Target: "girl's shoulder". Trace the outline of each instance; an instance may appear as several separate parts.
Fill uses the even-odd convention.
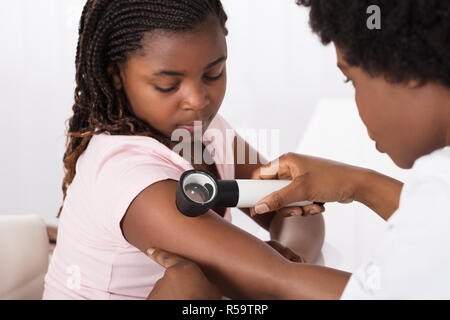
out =
[[[134,152],[138,150],[155,155],[173,157],[173,152],[170,148],[153,138],[145,136],[127,135],[111,135],[108,133],[103,133],[92,138],[87,149],[89,153],[103,155],[106,153],[129,152]],[[219,132],[224,134],[228,131],[235,131],[231,126],[221,115],[217,114],[206,131],[203,139],[208,139],[212,136],[215,136]]]
[[[98,135],[93,136],[90,142],[88,147],[97,151],[104,151],[113,148],[118,148],[126,146],[135,147],[140,147],[140,146],[157,150],[159,149],[163,149],[164,145],[155,139],[150,137],[133,135],[112,135],[108,133],[103,133]]]
[[[81,174],[90,180],[97,180],[102,176],[109,175],[114,177],[123,173],[128,172],[138,166],[145,166],[173,168],[179,171],[183,171],[190,167],[190,164],[183,158],[155,139],[150,137],[138,136],[128,136],[112,135],[105,133],[93,137],[84,153],[80,157],[77,162],[76,172]]]
[[[86,151],[91,156],[98,159],[114,156],[126,156],[130,157],[132,156],[143,155],[163,157],[172,157],[172,151],[166,146],[154,138],[143,136],[137,136],[129,135],[131,136],[119,135],[111,135],[107,133],[103,133],[92,138]]]
[[[96,176],[107,167],[114,168],[114,171],[121,169],[121,171],[126,171],[131,167],[144,164],[170,167],[182,171],[191,169],[192,165],[182,156],[154,138],[144,136],[124,135],[111,135],[108,133],[103,133],[93,137],[84,153],[80,157],[77,162],[77,172],[82,172],[89,173]],[[223,144],[232,149],[231,143],[226,139],[230,132],[234,132],[232,128],[223,117],[217,114],[211,123],[204,136],[206,141],[211,139],[213,147],[218,150],[219,156],[221,155],[222,149],[218,144]],[[223,135],[222,139],[216,139],[218,134]]]

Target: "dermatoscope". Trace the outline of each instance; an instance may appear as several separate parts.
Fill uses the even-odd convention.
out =
[[[186,216],[191,217],[197,217],[216,207],[225,207],[248,208],[254,207],[257,202],[266,196],[289,185],[293,181],[289,180],[247,180],[243,179],[229,180],[219,180],[209,172],[200,170],[188,170],[181,175],[176,193],[176,204],[179,211]],[[291,203],[285,207],[292,207],[296,206],[301,207],[313,204],[324,205],[324,203],[305,201]]]

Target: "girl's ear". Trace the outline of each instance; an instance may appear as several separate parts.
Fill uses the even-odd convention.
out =
[[[113,84],[117,91],[122,89],[122,83],[119,69],[115,63],[110,63],[107,68],[107,72]]]

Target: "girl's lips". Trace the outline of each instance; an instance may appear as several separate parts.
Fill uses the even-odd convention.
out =
[[[178,126],[177,128],[181,129],[185,129],[192,133],[195,132],[195,126]]]
[[[176,127],[179,129],[183,129],[187,130],[191,133],[195,133],[193,132],[203,130],[204,124],[203,120],[202,122],[201,120],[200,124],[194,125],[195,124],[189,125],[181,125]]]
[[[178,125],[177,128],[185,129],[192,133],[193,132],[197,130],[204,129],[205,126],[209,125],[210,121],[212,120],[213,116],[211,116],[207,119],[203,120],[197,120],[188,124],[184,125]]]

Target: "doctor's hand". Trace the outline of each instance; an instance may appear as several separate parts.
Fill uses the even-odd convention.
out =
[[[148,300],[218,300],[222,299],[222,295],[217,287],[209,281],[198,265],[191,261],[174,254],[158,249],[148,249],[147,255],[162,266],[166,268],[165,274],[161,279],[157,281],[152,291],[148,297]]]
[[[308,156],[291,153],[284,155],[278,159],[267,164],[256,170],[251,178],[264,180],[269,179],[276,179],[293,180],[288,186],[267,196],[258,202],[251,210],[252,214],[261,214],[278,210],[288,211],[290,215],[301,215],[305,216],[319,213],[325,210],[321,205],[313,204],[302,208],[298,207],[284,208],[287,205],[294,202],[306,201],[327,203],[325,202],[332,202],[349,203],[355,200],[359,182],[364,176],[367,170],[329,160]]]

